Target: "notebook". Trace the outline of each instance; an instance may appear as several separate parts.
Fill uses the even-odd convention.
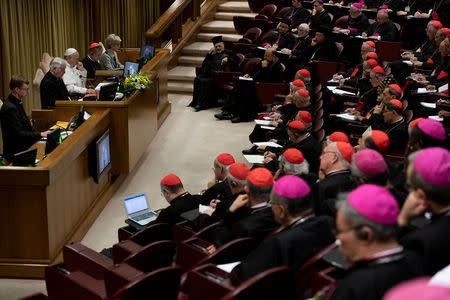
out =
[[[142,226],[143,226],[155,220],[157,216],[154,212],[149,209],[148,203],[145,194],[141,194],[139,195],[124,199],[124,203],[128,218],[132,221]]]

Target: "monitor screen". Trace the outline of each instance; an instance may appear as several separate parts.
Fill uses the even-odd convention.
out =
[[[98,140],[96,143],[98,162],[97,160],[98,166],[98,172],[99,176],[105,171],[110,164],[111,162],[110,143],[110,139],[109,130],[107,130]]]
[[[126,61],[125,63],[124,70],[124,77],[126,77],[135,73],[138,72],[139,68],[139,64],[138,63]]]
[[[34,149],[30,149],[14,154],[12,162],[14,167],[15,166],[35,166],[35,162],[37,154],[37,148],[32,148]]]
[[[136,196],[125,199],[125,205],[127,212],[129,215],[134,213],[148,209],[148,204],[144,193]]]
[[[47,155],[53,151],[60,143],[60,135],[61,129],[59,128],[57,128],[53,130],[47,135],[47,137],[45,149],[45,155]]]
[[[116,82],[112,83],[104,85],[100,88],[99,97],[98,101],[113,101],[117,92],[118,84],[119,83]]]
[[[140,58],[148,59],[147,58],[151,53],[151,57],[150,59],[154,57],[155,53],[155,49],[154,46],[142,45],[140,51]]]

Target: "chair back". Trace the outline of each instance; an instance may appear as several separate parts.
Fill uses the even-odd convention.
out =
[[[172,229],[170,225],[166,223],[157,223],[144,228],[131,236],[130,240],[142,246],[144,246],[150,243],[161,240],[172,240]]]
[[[255,90],[257,98],[260,104],[265,105],[274,103],[274,96],[277,95],[285,95],[287,92],[287,88],[285,84],[283,83],[268,83],[256,82],[255,85]]]
[[[132,254],[126,258],[123,262],[145,273],[155,270],[159,268],[169,266],[172,264],[176,251],[176,244],[174,241],[164,240],[162,241],[154,242],[142,248],[139,252]]]
[[[316,132],[315,136],[316,140],[320,143],[322,143],[323,139],[324,141],[325,135],[325,131],[323,128],[321,129],[317,132]]]
[[[266,32],[261,38],[261,43],[265,43],[273,37],[276,33],[274,30],[270,30]]]
[[[252,72],[252,71],[261,60],[262,59],[258,57],[254,57],[247,61],[247,62],[244,66],[242,70],[243,75],[244,74],[248,74]]]
[[[336,20],[334,27],[338,27],[344,29],[346,29],[348,26],[348,16],[342,16]]]
[[[253,238],[247,237],[233,240],[220,247],[213,253],[199,261],[196,265],[200,265],[208,263],[221,264],[229,263],[242,260],[244,258],[248,255],[256,248],[257,244],[256,240]]]
[[[378,56],[380,61],[385,61],[390,62],[395,61],[400,59],[400,51],[403,47],[402,42],[382,41],[375,41]]]
[[[257,44],[262,33],[262,31],[261,29],[256,27],[251,27],[253,28],[248,29],[244,35],[243,38],[248,39],[250,40],[252,44]]]
[[[314,74],[314,76],[315,82],[320,83],[324,82],[332,78],[332,76],[336,73],[338,68],[338,63],[336,62],[320,61],[311,61],[312,74]]]
[[[273,4],[266,4],[259,12],[256,18],[260,16],[264,16],[269,20],[273,18],[277,10],[277,6]]]
[[[291,7],[284,7],[280,9],[279,9],[274,19],[279,22],[287,12],[290,8]]]
[[[248,0],[248,3],[250,8],[252,12],[259,12],[264,6],[266,2],[267,1],[255,0]]]
[[[406,123],[409,124],[413,118],[413,110],[409,110],[411,109],[407,110],[406,110],[404,114],[404,118]]]

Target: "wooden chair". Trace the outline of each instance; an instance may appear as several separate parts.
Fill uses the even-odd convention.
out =
[[[144,246],[150,243],[161,240],[172,240],[173,235],[171,226],[166,223],[156,223],[144,228],[132,235],[129,239],[134,242],[141,246]]]
[[[324,111],[323,109],[320,109],[316,110],[315,117],[314,115],[314,120],[323,119]]]
[[[238,40],[238,43],[258,44],[259,44],[259,40],[261,36],[262,32],[261,28],[253,27],[246,31],[242,38]]]
[[[173,225],[173,237],[174,241],[178,243],[185,240],[190,238],[196,233],[192,222],[188,220],[186,220]]]
[[[217,223],[214,223],[205,227],[197,232],[194,236],[195,237],[199,238],[212,244],[215,243],[216,235],[216,229],[220,222],[215,222]]]
[[[257,98],[260,104],[264,105],[273,104],[274,102],[274,95],[279,94],[283,95],[287,93],[287,88],[285,84],[283,83],[268,83],[256,82],[254,86]]]
[[[233,240],[220,247],[213,253],[209,255],[198,262],[197,265],[208,264],[206,263],[222,264],[229,263],[241,260],[247,256],[256,248],[257,244],[256,240],[254,238],[246,237]]]
[[[338,70],[338,64],[337,62],[317,61],[311,61],[310,63],[312,70],[312,74],[314,74],[314,76],[315,82],[320,83],[324,82],[332,78],[332,77]]]
[[[263,19],[270,20],[274,17],[277,10],[277,6],[273,4],[267,4],[257,13],[259,14],[255,16],[255,19],[261,18]]]
[[[342,16],[336,20],[334,27],[338,27],[344,29],[346,29],[348,26],[348,16]]]
[[[176,252],[176,244],[174,241],[164,240],[151,243],[145,246],[141,246],[135,243],[130,240],[126,240],[114,245],[112,251],[114,264],[118,264],[124,262],[144,272],[147,272],[163,266],[167,266],[171,264]]]
[[[379,41],[378,41],[375,41],[378,56],[380,61],[385,61],[390,62],[395,61],[400,59],[400,51],[402,48],[402,42]]]

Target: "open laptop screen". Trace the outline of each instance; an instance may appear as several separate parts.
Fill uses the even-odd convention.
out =
[[[148,204],[144,193],[133,197],[128,198],[124,200],[125,205],[128,215],[134,214],[134,213],[148,209]]]
[[[125,62],[124,71],[124,77],[126,77],[135,73],[138,72],[139,68],[139,65],[140,64],[128,61],[127,61]]]

